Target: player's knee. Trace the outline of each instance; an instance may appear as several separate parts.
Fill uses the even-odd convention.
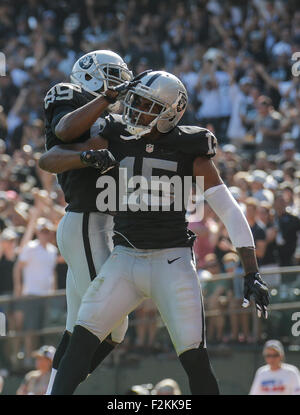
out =
[[[52,365],[53,369],[58,369],[59,364],[61,360],[64,355],[66,350],[69,343],[71,333],[70,333],[66,330],[63,335],[59,344],[57,348],[53,359],[53,363]]]

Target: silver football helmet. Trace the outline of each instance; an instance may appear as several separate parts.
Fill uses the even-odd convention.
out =
[[[85,90],[95,96],[98,96],[109,88],[132,79],[133,75],[122,58],[117,54],[109,50],[96,50],[86,54],[77,60],[72,69],[70,77],[72,83],[79,85]]]
[[[150,132],[155,125],[160,133],[166,133],[173,129],[178,123],[186,110],[188,99],[186,89],[180,80],[172,74],[164,71],[151,71],[141,78],[141,82],[128,91],[124,100],[123,120],[127,125],[127,130],[137,139]],[[152,102],[148,111],[143,111],[138,108],[139,101],[138,97],[142,97]],[[150,115],[155,117],[147,126],[140,124],[140,118],[142,114]],[[155,106],[156,111],[153,110]],[[157,114],[157,108],[159,111]]]

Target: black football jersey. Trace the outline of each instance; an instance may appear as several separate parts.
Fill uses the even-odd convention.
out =
[[[51,88],[46,95],[44,101],[45,123],[46,150],[50,150],[53,146],[64,144],[55,134],[55,128],[59,121],[64,115],[81,107],[96,98],[77,85],[69,83],[59,83]],[[96,186],[97,179],[100,175],[99,170],[89,167],[87,168],[70,170],[57,175],[58,181],[64,193],[66,202],[68,203],[66,211],[85,212],[97,211],[96,200],[99,190]],[[83,142],[93,136],[97,135],[103,126],[104,118],[99,118],[93,126],[72,143]]]
[[[117,213],[114,219],[114,244],[135,247],[139,249],[159,249],[188,246],[192,246],[195,236],[187,229],[186,214],[184,198],[178,203],[175,186],[183,186],[184,181],[188,176],[191,180],[186,185],[192,184],[193,168],[193,161],[198,156],[214,157],[216,150],[216,139],[208,130],[198,127],[178,126],[168,133],[163,135],[156,140],[151,141],[145,138],[127,141],[122,138],[131,134],[126,130],[126,126],[119,115],[110,115],[105,118],[106,123],[100,134],[109,141],[109,149],[120,163],[120,169],[115,171],[118,175],[119,184],[118,188],[120,193],[118,199]],[[126,179],[143,177],[148,183],[148,193],[140,193],[136,198],[136,192],[141,186],[141,182],[133,182],[128,190],[125,199],[122,186],[126,186],[124,179],[120,174],[122,167],[126,169],[127,175]],[[154,180],[163,177],[170,181],[175,180],[174,185],[166,188],[154,188]],[[163,205],[169,197],[170,203],[167,211]],[[181,196],[185,190],[181,187]],[[134,205],[137,200],[137,211]],[[130,208],[128,203],[131,197]]]

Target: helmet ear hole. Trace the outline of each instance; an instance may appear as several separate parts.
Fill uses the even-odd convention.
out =
[[[90,76],[87,72],[85,75],[85,79],[86,81],[90,81],[92,79],[91,74]]]

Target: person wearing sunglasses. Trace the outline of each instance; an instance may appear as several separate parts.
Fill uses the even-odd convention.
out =
[[[284,359],[285,355],[283,346],[281,342],[277,340],[270,340],[265,343],[263,350],[263,354],[266,364],[258,369],[255,375],[255,377],[250,390],[250,395],[300,395],[300,374],[298,368],[290,364],[284,363]]]

